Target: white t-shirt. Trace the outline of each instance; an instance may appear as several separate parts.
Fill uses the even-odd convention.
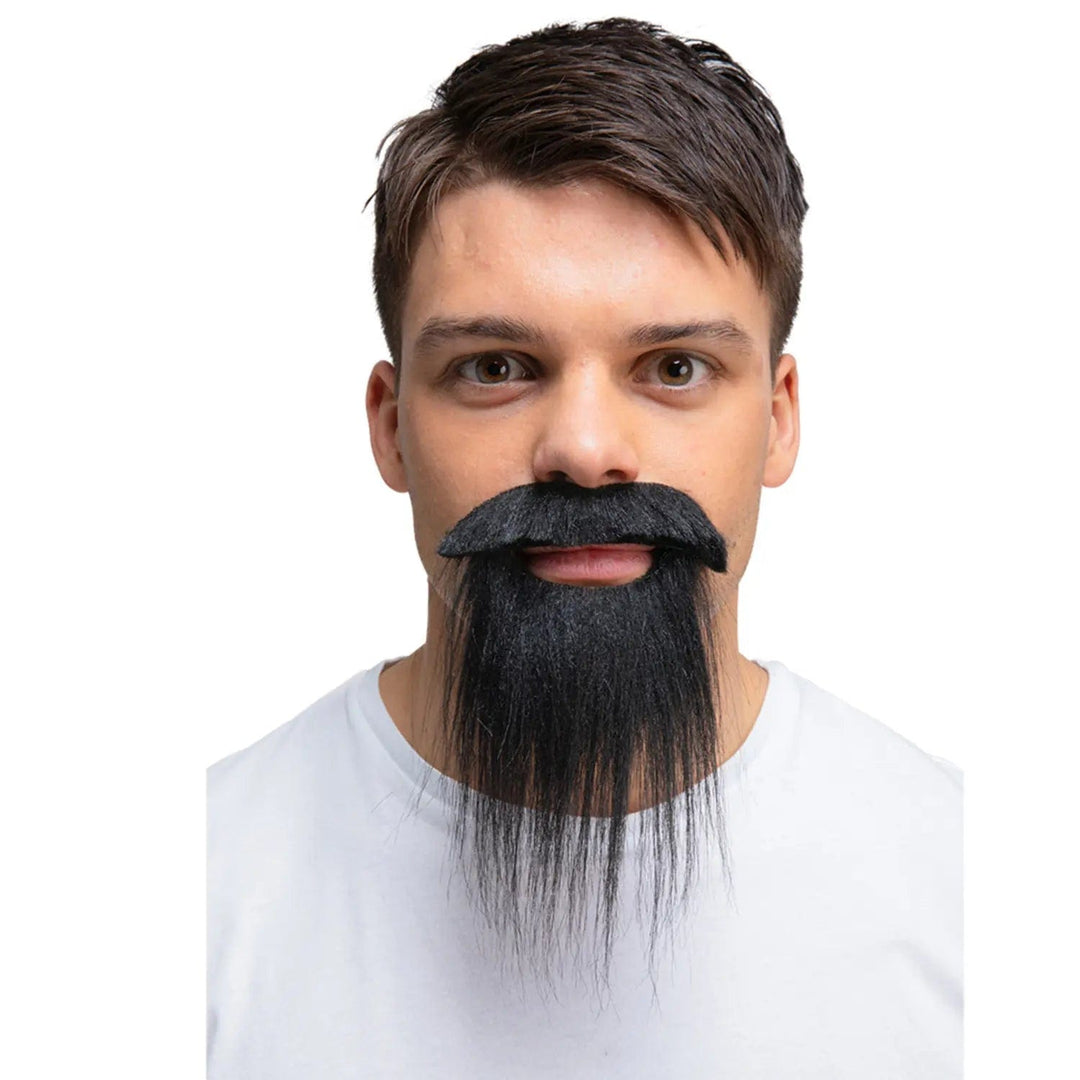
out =
[[[704,1077],[731,1080],[942,1080],[962,1075],[962,772],[776,662],[756,660],[770,675],[762,709],[747,738],[721,770],[732,892],[705,860],[694,909],[681,928],[673,961],[661,963],[655,993],[644,961],[647,933],[633,916],[613,955],[610,1004],[599,1010],[584,988],[567,987],[555,999],[514,992],[477,948],[477,916],[449,862],[449,778],[431,769],[399,732],[380,697],[377,675],[388,660],[357,674],[292,720],[209,768],[209,1080],[341,1080],[361,1077],[476,1080]],[[634,882],[637,862],[628,852],[623,871]]]

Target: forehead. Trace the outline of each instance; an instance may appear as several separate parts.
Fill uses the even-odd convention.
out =
[[[768,348],[769,306],[748,264],[731,256],[725,261],[694,222],[671,216],[646,199],[599,180],[545,187],[513,185],[505,181],[490,181],[444,197],[418,243],[402,313],[403,346],[408,354],[419,329],[430,317],[468,317],[482,313],[522,319],[543,327],[547,338],[567,343],[621,338],[624,327],[651,321],[686,321],[733,317],[751,333],[765,357]]]

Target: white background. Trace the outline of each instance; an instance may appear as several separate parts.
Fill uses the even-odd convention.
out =
[[[14,4],[0,22],[3,526],[5,903],[3,965],[14,985],[3,1049],[11,1076],[193,1077],[202,1073],[203,768],[281,724],[356,671],[422,642],[425,590],[406,498],[383,487],[371,458],[362,397],[371,366],[386,355],[369,286],[376,143],[395,120],[425,107],[434,86],[477,47],[556,21],[628,14],[719,43],[750,71],[775,100],[806,178],[805,286],[790,349],[799,359],[803,448],[789,484],[764,493],[757,543],[739,600],[742,652],[784,663],[966,770],[968,1076],[1061,1076],[1075,1063],[1076,866],[1076,423],[1074,86],[1065,83],[1070,38],[1039,3],[1013,7],[998,21],[980,4],[677,3],[407,6],[219,0],[213,3]]]

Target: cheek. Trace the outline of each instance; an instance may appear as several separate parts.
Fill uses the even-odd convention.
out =
[[[730,518],[733,509],[746,502],[748,496],[760,488],[764,470],[767,422],[756,410],[731,407],[697,418],[685,413],[669,426],[650,425],[653,435],[643,460],[657,479],[682,487],[700,501],[705,508],[717,512],[717,520]]]
[[[435,549],[446,532],[479,503],[503,490],[533,479],[522,471],[522,459],[514,447],[508,445],[508,432],[495,432],[481,416],[449,419],[445,410],[434,408],[412,408],[400,422],[400,444],[412,508],[416,539],[423,561],[433,560]]]
[[[733,413],[714,417],[699,430],[682,432],[682,437],[653,447],[656,466],[649,478],[676,486],[690,494],[702,507],[728,543],[729,567],[726,583],[736,582],[746,567],[756,528],[765,462],[765,427],[757,414]]]

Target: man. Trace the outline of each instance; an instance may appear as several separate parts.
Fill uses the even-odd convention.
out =
[[[960,772],[775,661],[751,661],[738,652],[736,597],[754,539],[761,488],[786,482],[800,443],[797,369],[784,347],[798,303],[803,182],[776,111],[760,87],[722,51],[629,19],[550,27],[472,56],[439,88],[433,108],[396,125],[376,186],[375,292],[392,360],[375,365],[366,395],[372,447],[382,479],[411,498],[417,546],[430,583],[426,641],[415,652],[366,668],[291,722],[210,768],[210,1074],[215,1077],[940,1077],[960,1075]]]

